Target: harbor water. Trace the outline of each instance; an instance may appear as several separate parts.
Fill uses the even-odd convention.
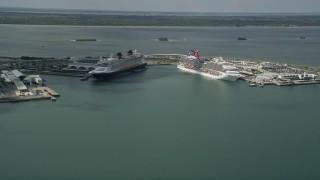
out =
[[[150,66],[149,70],[107,81],[80,81],[79,78],[43,75],[49,86],[62,96],[55,101],[35,101],[0,105],[0,179],[201,179],[320,179],[320,123],[318,114],[320,102],[320,85],[284,87],[273,86],[259,87],[250,87],[244,81],[230,82],[214,80],[180,71],[173,65]],[[218,55],[232,57],[267,59],[283,62],[319,66],[320,28],[246,28],[180,28],[128,27],[124,28],[108,27],[29,26],[1,25],[0,56],[20,56],[24,55],[53,57],[78,56],[97,56],[136,48],[145,54],[160,53],[186,53],[191,49],[200,49],[203,55]],[[97,38],[98,42],[71,42],[77,38]],[[165,35],[175,41],[161,42],[154,40]],[[248,41],[237,41],[238,36],[246,36]],[[301,36],[306,36],[305,41],[297,38]]]

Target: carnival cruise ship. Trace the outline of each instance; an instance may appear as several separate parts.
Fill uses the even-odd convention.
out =
[[[183,71],[202,75],[210,78],[229,81],[235,81],[240,78],[243,77],[239,72],[237,68],[232,64],[228,62],[223,61],[222,57],[218,58],[214,58],[216,59],[214,61],[210,61],[202,59],[199,58],[199,51],[194,51],[193,55],[191,54],[183,56],[182,56],[177,68]]]
[[[97,64],[94,70],[90,71],[89,74],[93,77],[97,79],[107,79],[125,74],[136,71],[141,71],[146,69],[147,65],[145,61],[144,56],[136,51],[129,50],[126,56],[123,56],[121,52],[117,53],[115,58],[111,54],[111,58],[104,59],[100,59],[100,60]]]

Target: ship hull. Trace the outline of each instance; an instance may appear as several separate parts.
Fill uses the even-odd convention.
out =
[[[148,64],[144,63],[143,64],[133,67],[117,71],[113,72],[103,73],[95,73],[91,74],[92,77],[99,80],[109,79],[119,76],[134,72],[143,70],[147,69],[147,65]]]
[[[231,81],[235,81],[239,78],[238,76],[234,76],[226,74],[227,73],[220,72],[221,75],[213,75],[211,74],[198,71],[186,68],[180,65],[177,65],[177,68],[183,71],[187,72],[201,75],[207,77],[219,80]]]

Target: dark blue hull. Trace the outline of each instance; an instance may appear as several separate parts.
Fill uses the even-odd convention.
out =
[[[102,73],[92,74],[92,77],[99,80],[108,79],[112,78],[126,74],[137,71],[144,70],[147,68],[147,64],[145,63],[143,64],[141,64],[141,65],[130,68],[125,69],[114,72],[108,73]]]

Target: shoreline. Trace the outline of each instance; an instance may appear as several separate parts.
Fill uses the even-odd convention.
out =
[[[37,24],[23,23],[19,24],[11,23],[0,23],[0,26],[35,26],[33,27],[40,26],[56,26],[75,27],[99,27],[118,28],[192,28],[199,29],[204,28],[202,29],[209,28],[258,28],[316,28],[320,27],[320,23],[319,25],[301,26],[296,25],[294,26],[284,26],[278,25],[280,26],[264,25],[247,25],[239,27],[235,26],[226,26],[228,25],[223,26],[213,25],[195,26],[183,25],[179,26],[175,25],[129,25],[84,25],[64,24]]]
[[[248,86],[258,86],[271,85],[286,86],[301,85],[320,84],[320,67],[312,67],[304,65],[287,64],[256,59],[255,60],[243,58],[227,57],[220,58],[222,57],[206,56],[201,57],[204,61],[220,61],[232,63],[243,77],[238,80],[243,80],[250,84]],[[0,62],[0,70],[5,70],[4,67],[10,70],[18,69],[23,73],[27,75],[40,74],[44,75],[65,76],[76,77],[80,80],[89,78],[88,74],[89,70],[80,70],[84,65],[80,64],[78,68],[74,63],[70,63],[69,59],[65,58],[52,58],[48,59],[41,57],[35,57],[23,56],[24,60],[20,58],[8,57],[2,56]],[[4,80],[3,80],[4,93],[1,93],[3,97],[0,96],[0,103],[6,103],[35,100],[46,99],[56,100],[55,97],[59,97],[60,95],[46,85],[40,86],[32,86],[28,87],[29,91],[34,93],[27,96],[16,94],[12,96],[8,94],[13,94],[10,89],[14,89],[12,84],[6,84]],[[145,55],[145,61],[148,66],[161,66],[168,65],[177,66],[183,56],[182,54],[154,54],[152,55]],[[69,66],[76,67],[69,70]],[[7,86],[11,86],[13,88],[8,88]]]
[[[119,26],[123,27],[134,26],[155,26],[196,27],[243,27],[250,26],[273,27],[285,27],[320,26],[320,14],[316,14],[312,13],[308,14],[201,14],[193,13],[189,14],[173,13],[168,12],[166,13],[152,13],[144,12],[140,13],[136,12],[100,13],[94,13],[95,11],[88,13],[83,12],[79,13],[75,13],[71,11],[53,12],[48,11],[44,12],[40,12],[35,9],[31,11],[6,11],[0,8],[0,24],[10,24],[33,25],[62,25],[85,26]]]

